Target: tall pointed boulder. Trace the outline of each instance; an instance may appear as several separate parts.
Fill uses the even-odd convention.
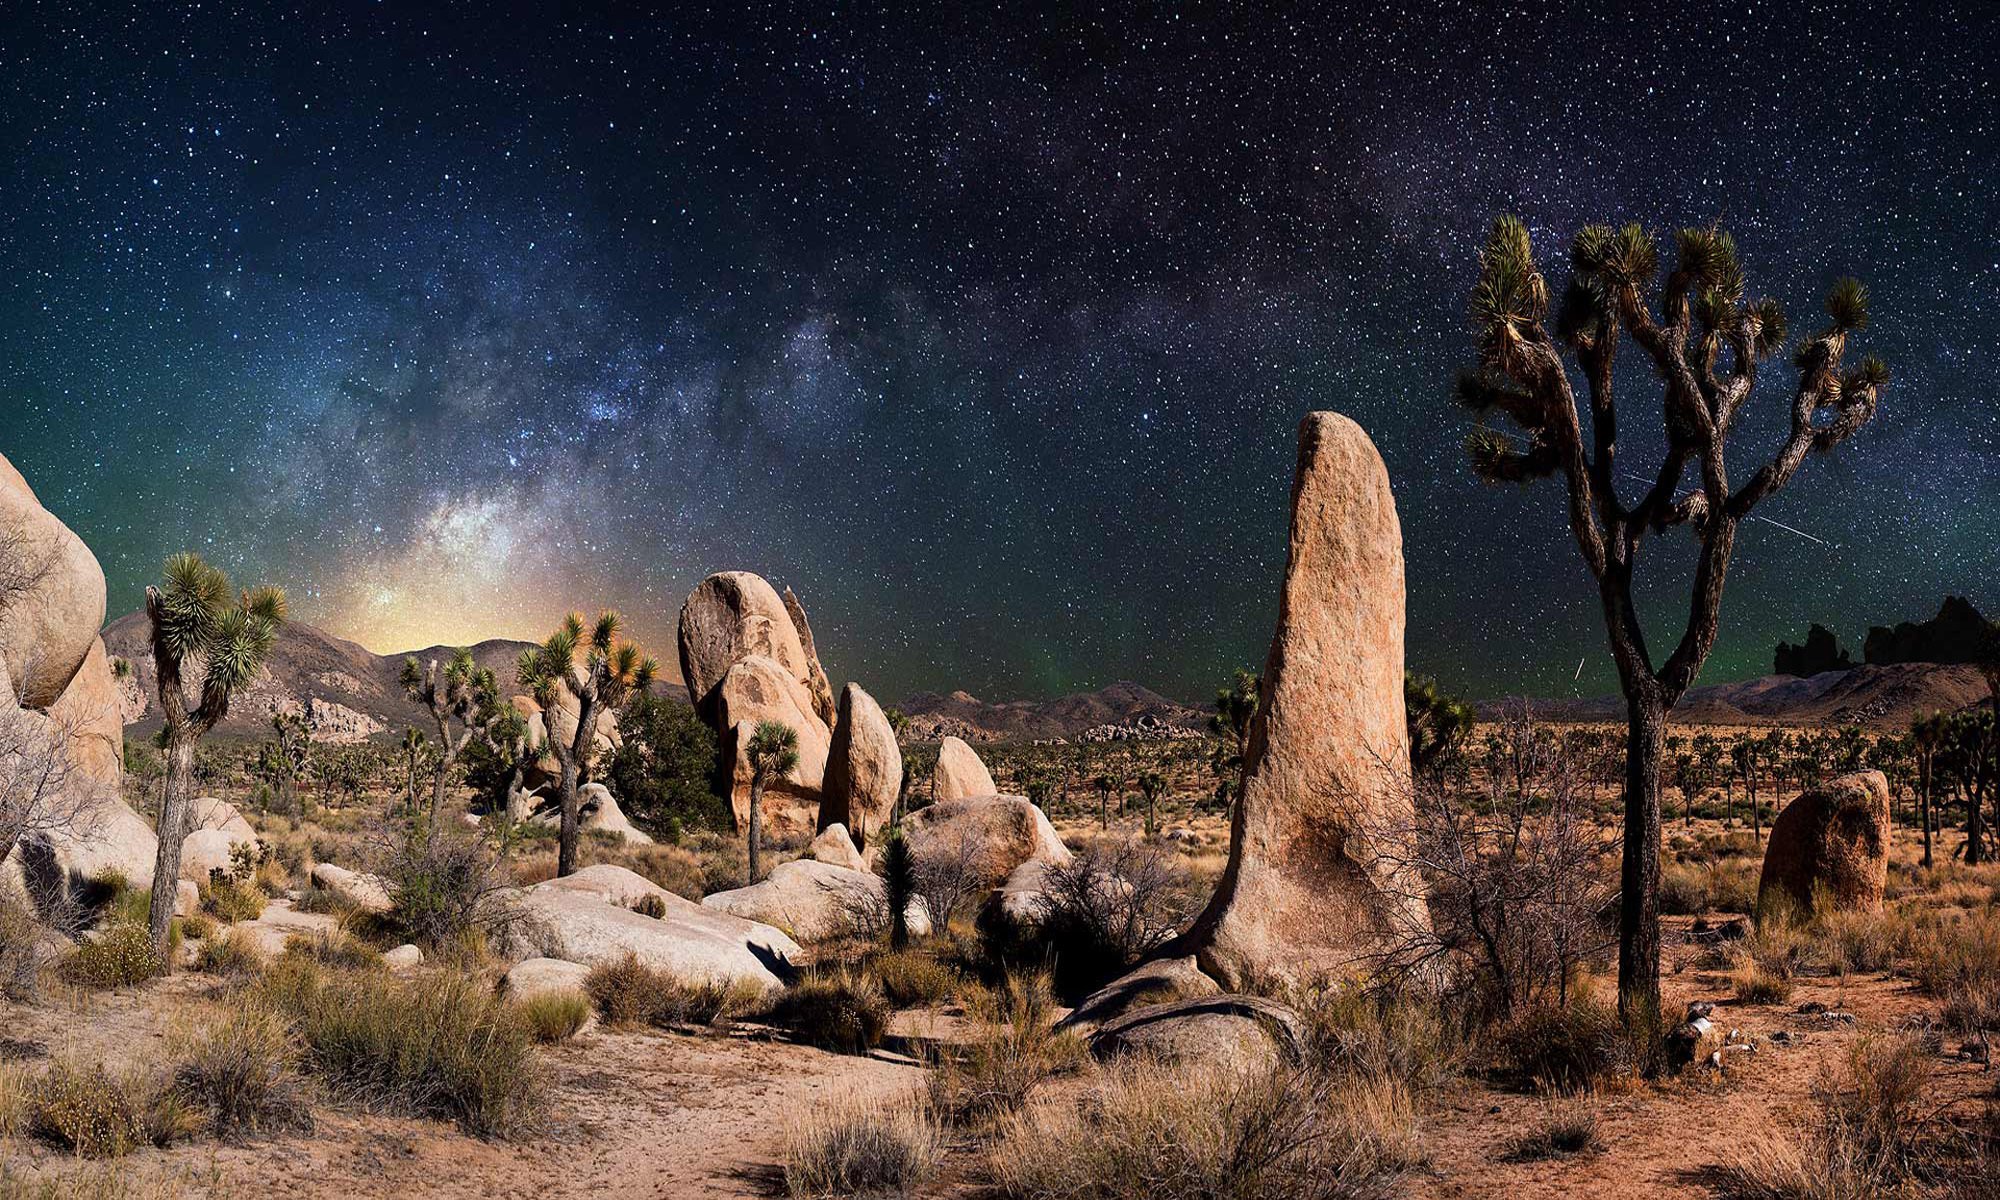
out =
[[[849,682],[841,692],[827,765],[817,828],[823,831],[834,825],[844,825],[856,846],[865,848],[889,822],[901,787],[904,767],[895,732],[877,702],[857,684]]]

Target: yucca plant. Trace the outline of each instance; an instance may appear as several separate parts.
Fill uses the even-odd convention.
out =
[[[231,600],[231,586],[225,574],[193,553],[180,553],[166,560],[162,583],[146,589],[146,605],[156,666],[158,698],[163,719],[164,787],[158,829],[158,845],[148,930],[155,955],[165,962],[184,839],[189,831],[197,743],[225,717],[232,695],[257,675],[274,644],[286,612],[283,592],[268,586],[245,590]],[[200,670],[199,702],[191,708],[182,677],[186,669]]]
[[[893,826],[881,847],[876,868],[883,881],[886,904],[889,910],[891,943],[892,949],[903,950],[909,943],[907,910],[917,892],[917,878],[913,853],[899,826]]]
[[[1748,299],[1735,241],[1718,227],[1683,229],[1675,237],[1675,260],[1658,291],[1658,310],[1648,296],[1661,267],[1655,238],[1639,225],[1586,227],[1571,242],[1571,278],[1548,328],[1552,294],[1533,255],[1528,228],[1517,218],[1502,215],[1491,225],[1470,307],[1477,338],[1477,368],[1460,377],[1457,399],[1477,414],[1502,416],[1520,432],[1505,435],[1482,424],[1466,443],[1475,471],[1490,482],[1525,482],[1559,475],[1566,485],[1568,525],[1595,583],[1628,710],[1625,823],[1620,923],[1620,1008],[1628,1016],[1659,1011],[1660,782],[1664,733],[1670,713],[1695,681],[1716,640],[1724,581],[1739,527],[1756,506],[1786,486],[1809,452],[1828,452],[1849,439],[1873,417],[1888,372],[1879,359],[1843,368],[1850,336],[1868,325],[1869,293],[1852,278],[1837,282],[1826,297],[1828,325],[1800,342],[1788,433],[1773,455],[1741,484],[1732,486],[1724,446],[1753,391],[1759,368],[1787,339],[1785,313],[1772,299]],[[1644,537],[1683,524],[1698,538],[1691,601],[1683,629],[1664,662],[1655,661],[1633,595],[1633,570]],[[1621,459],[1614,386],[1616,355],[1629,336],[1661,382],[1666,451],[1656,470],[1637,472]],[[1586,433],[1565,355],[1575,363],[1587,388],[1590,428]],[[1649,481],[1637,498],[1620,497],[1620,482],[1636,477]]]
[[[523,651],[517,666],[517,677],[550,717],[565,694],[575,701],[578,722],[568,743],[555,736],[552,719],[548,727],[548,747],[557,760],[561,817],[558,851],[558,876],[567,876],[576,870],[576,845],[580,812],[579,789],[592,764],[598,720],[604,711],[617,711],[632,695],[646,693],[657,673],[657,663],[632,643],[619,640],[621,619],[616,612],[605,611],[586,634],[581,614],[572,613],[542,645]]]
[[[752,770],[747,826],[748,882],[755,885],[761,874],[761,814],[763,793],[770,782],[784,778],[797,768],[799,762],[798,739],[794,730],[780,722],[762,721],[756,727],[746,747],[745,753]]]
[[[407,695],[427,709],[437,728],[437,751],[431,764],[432,772],[431,816],[434,820],[442,804],[448,773],[460,754],[477,733],[481,722],[491,717],[499,706],[497,683],[493,671],[478,666],[468,649],[455,650],[442,665],[436,657],[423,664],[414,656],[406,656],[399,679]]]

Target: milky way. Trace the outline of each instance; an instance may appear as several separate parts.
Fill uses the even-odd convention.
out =
[[[545,632],[566,609],[617,606],[668,660],[678,601],[709,570],[749,567],[801,592],[835,677],[864,678],[881,695],[957,686],[1002,699],[1132,679],[1191,698],[1262,654],[1274,613],[1297,417],[1337,407],[1368,427],[1388,460],[1408,540],[1411,662],[1465,692],[1602,693],[1613,685],[1593,599],[1551,488],[1490,490],[1471,479],[1448,384],[1472,353],[1464,309],[1483,226],[1496,211],[1521,213],[1557,276],[1567,235],[1586,220],[1727,224],[1741,243],[1753,293],[1776,296],[1805,328],[1834,277],[1860,275],[1876,296],[1865,344],[1895,372],[1876,423],[1771,503],[1742,537],[1710,680],[1764,670],[1773,642],[1820,620],[1857,642],[1865,625],[1925,615],[1948,590],[2000,608],[2000,416],[1991,381],[2000,346],[2000,108],[1995,7],[1930,5],[1920,19],[1860,7],[1731,4],[1652,8],[1384,4],[1283,14],[1035,16],[1030,5],[908,19],[796,7],[725,19],[356,5],[346,17],[250,8],[13,7],[0,34],[0,448],[98,552],[122,613],[170,550],[195,547],[237,575],[286,585],[298,615],[378,648]],[[1788,371],[1769,371],[1736,443],[1744,476],[1781,432]],[[1647,612],[1663,630],[1684,605],[1686,544],[1654,544]],[[1657,393],[1628,378],[1628,439],[1642,458]]]

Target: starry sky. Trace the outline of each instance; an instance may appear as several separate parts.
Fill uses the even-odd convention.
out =
[[[1371,430],[1391,470],[1407,541],[1411,663],[1464,693],[1598,694],[1616,689],[1594,596],[1552,486],[1492,489],[1472,479],[1448,385],[1472,355],[1465,303],[1489,217],[1520,213],[1558,282],[1567,236],[1586,220],[1640,221],[1659,230],[1720,220],[1739,238],[1751,285],[1812,326],[1827,284],[1851,272],[1872,287],[1876,323],[1860,340],[1895,372],[1876,423],[1765,506],[1740,539],[1709,682],[1767,671],[1772,643],[1820,620],[1857,643],[1867,624],[1928,615],[1948,590],[2000,608],[2000,199],[2000,6],[1782,4],[1427,4],[1035,13],[1035,5],[934,6],[919,17],[841,6],[657,14],[611,6],[63,5],[22,0],[0,17],[0,447],[105,564],[113,615],[133,609],[165,553],[194,547],[241,578],[284,585],[296,616],[380,650],[546,632],[566,609],[615,606],[666,662],[684,593],[709,570],[747,567],[801,593],[831,672],[888,697],[960,686],[990,699],[1054,694],[1127,678],[1198,701],[1233,667],[1262,661],[1276,608],[1296,420],[1311,408],[1339,408]],[[1650,544],[1642,596],[1658,641],[1685,611],[1686,533]],[[1734,443],[1732,469],[1745,478],[1781,436],[1791,371],[1770,368]],[[1658,390],[1635,368],[1626,385],[1626,461],[1650,474]]]

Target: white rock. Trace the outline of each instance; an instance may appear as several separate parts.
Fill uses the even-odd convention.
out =
[[[423,952],[417,945],[406,943],[385,952],[382,957],[384,964],[392,969],[404,969],[418,965],[423,961]]]
[[[312,869],[312,879],[316,885],[356,909],[377,914],[390,912],[394,906],[387,881],[376,875],[354,871],[329,863],[318,863]]]
[[[798,939],[815,940],[854,933],[873,934],[887,929],[887,910],[884,884],[878,876],[815,860],[801,859],[778,864],[766,878],[751,886],[711,894],[702,900],[702,906],[785,929]],[[932,928],[928,913],[920,899],[913,899],[905,915],[911,934],[925,936]]]

